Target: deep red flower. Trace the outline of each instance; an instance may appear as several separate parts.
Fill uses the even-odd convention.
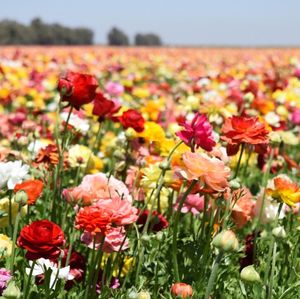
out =
[[[237,153],[239,149],[240,144],[247,144],[254,145],[256,152],[261,153],[266,152],[268,145],[268,131],[263,123],[260,122],[257,117],[233,116],[233,117],[226,119],[224,124],[222,128],[222,134],[221,139],[227,142],[227,151],[228,155],[233,155]]]
[[[97,93],[94,99],[93,105],[94,103],[93,112],[92,110],[93,115],[98,116],[100,121],[104,120],[105,117],[110,117],[117,112],[120,108],[120,104],[116,101],[110,100],[105,97],[102,93]]]
[[[155,232],[161,231],[161,230],[166,228],[170,225],[169,224],[167,220],[164,216],[155,211],[152,212],[152,217],[151,217],[149,226],[150,230],[154,231]],[[139,217],[136,222],[139,225],[141,225],[141,229],[143,228],[146,223],[149,214],[149,210],[144,210],[140,215],[139,213]]]
[[[142,132],[144,129],[144,125],[145,121],[141,113],[133,109],[128,109],[130,110],[125,111],[119,119],[120,122],[125,129],[132,127],[136,132]]]
[[[15,193],[21,190],[22,190],[26,193],[28,197],[27,204],[29,205],[33,205],[40,196],[43,190],[44,185],[42,181],[40,180],[28,180],[24,182],[16,185],[14,189],[14,191]]]
[[[74,72],[69,72],[64,76],[59,79],[57,90],[61,93],[62,100],[71,103],[69,104],[78,110],[82,105],[89,103],[94,99],[98,85],[98,83],[95,77],[91,75],[78,73]]]
[[[27,250],[26,257],[28,259],[33,260],[41,258],[52,259],[52,260],[58,257],[62,251],[60,247],[62,247],[65,243],[64,233],[60,227],[56,224],[50,221],[46,220],[40,220],[31,223],[30,225],[26,225],[21,231],[17,243],[20,248]]]
[[[205,115],[201,115],[200,113],[196,113],[191,123],[186,122],[186,121],[180,124],[184,127],[184,130],[177,132],[176,135],[187,145],[193,150],[200,147],[210,152],[216,144],[213,138],[212,134],[213,130]]]

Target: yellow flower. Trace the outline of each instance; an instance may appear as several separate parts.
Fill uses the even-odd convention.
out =
[[[288,178],[278,176],[278,177],[274,178],[274,188],[269,188],[267,189],[267,193],[273,197],[273,198],[281,201],[290,206],[294,207],[296,203],[300,202],[300,189],[297,184],[294,183]]]
[[[144,128],[145,126],[144,131],[138,134],[138,137],[142,137],[143,138],[148,142],[161,142],[165,140],[165,134],[163,128],[158,124],[154,122],[146,122]]]
[[[112,259],[111,263],[114,264],[113,272],[113,276],[116,277],[118,277],[120,269],[120,264],[116,263],[115,262],[117,255],[118,254],[111,253],[113,254],[105,253],[104,252],[103,257],[101,263],[101,268],[103,269],[108,261],[109,257],[113,258]],[[130,271],[133,266],[134,262],[134,258],[129,256],[125,256],[122,262],[123,265],[121,271],[120,276],[123,277]]]
[[[12,243],[11,239],[7,236],[3,234],[0,234],[0,258],[4,257],[5,256],[10,256],[12,248]]]
[[[1,214],[0,219],[0,228],[3,228],[9,225],[9,198],[7,197],[0,199],[0,212]],[[14,198],[12,198],[11,203],[11,213],[12,218],[11,220],[13,224],[14,222],[18,212],[19,204],[14,201]],[[23,206],[21,210],[21,214],[24,215],[26,212],[27,206]]]
[[[137,97],[138,98],[143,99],[149,97],[150,94],[148,89],[146,88],[134,88],[133,93],[132,91],[133,96]]]

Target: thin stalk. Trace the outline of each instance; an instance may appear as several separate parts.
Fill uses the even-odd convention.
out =
[[[276,263],[276,256],[277,244],[275,241],[273,247],[272,265],[271,270],[270,281],[268,289],[268,297],[266,298],[270,299],[272,298],[273,286],[274,275]]]
[[[30,271],[27,281],[24,293],[24,299],[27,299],[30,292],[29,293],[30,289],[30,283],[32,276],[32,272],[33,274],[34,267],[36,263],[36,261],[33,261]]]
[[[210,295],[214,286],[214,283],[217,275],[217,271],[224,253],[223,251],[220,251],[216,258],[215,259],[209,279],[205,294],[205,299],[209,299],[210,297]]]

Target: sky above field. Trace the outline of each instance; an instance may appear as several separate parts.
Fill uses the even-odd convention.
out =
[[[132,42],[135,34],[139,32],[143,33],[154,32],[161,36],[165,44],[174,45],[239,45],[243,46],[286,45],[300,45],[300,0],[1,0],[0,19],[12,19],[28,24],[33,17],[40,17],[46,22],[57,22],[70,26],[85,26],[91,28],[95,33],[95,43],[106,43],[106,34],[112,26],[117,26],[128,34]]]

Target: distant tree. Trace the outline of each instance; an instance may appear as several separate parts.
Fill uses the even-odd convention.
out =
[[[9,44],[13,45],[16,44],[28,44],[51,45],[84,45],[93,44],[93,31],[87,28],[72,28],[66,27],[56,23],[50,24],[44,23],[40,18],[34,18],[29,26],[22,25],[14,21],[5,20],[0,22],[0,44],[6,45]]]
[[[128,37],[124,32],[119,29],[115,27],[113,27],[109,32],[107,37],[108,39],[108,44],[114,46],[127,46],[129,45],[129,41]]]
[[[140,34],[136,34],[135,39],[135,45],[140,46],[161,46],[162,44],[161,38],[156,34],[151,33],[147,34],[142,34],[138,33]]]

